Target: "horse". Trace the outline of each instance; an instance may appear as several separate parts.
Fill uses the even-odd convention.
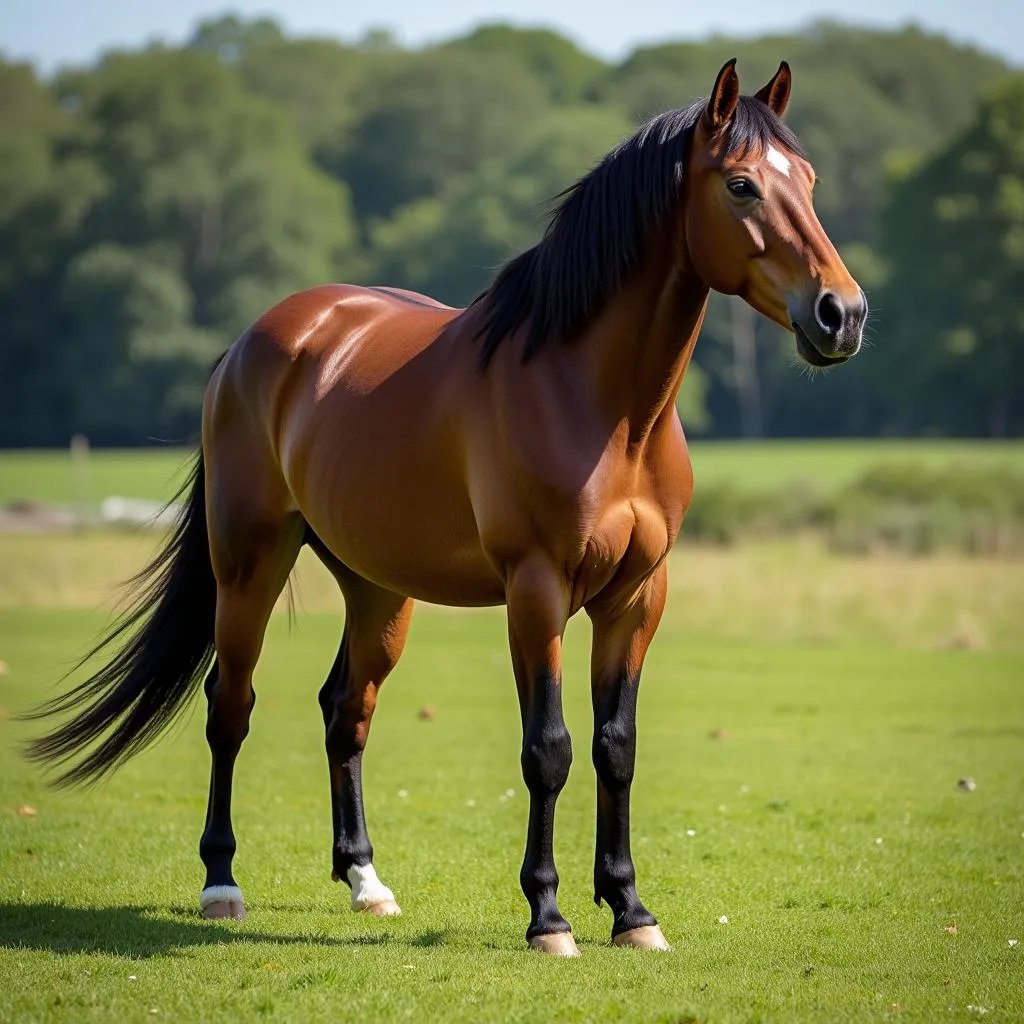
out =
[[[742,95],[733,59],[721,68],[709,97],[652,118],[560,196],[540,242],[503,265],[487,289],[463,310],[402,289],[331,284],[292,294],[265,313],[219,358],[204,394],[200,445],[176,525],[152,563],[134,578],[134,600],[90,654],[107,653],[110,661],[87,680],[37,707],[35,718],[76,712],[31,743],[28,755],[60,771],[58,785],[95,781],[141,750],[168,726],[204,684],[211,769],[207,814],[198,850],[206,872],[199,905],[206,918],[242,918],[246,907],[231,867],[236,844],[230,815],[234,769],[255,702],[252,680],[268,620],[304,544],[311,548],[335,578],[346,604],[341,645],[320,694],[331,793],[333,879],[349,885],[352,910],[381,917],[401,913],[395,896],[376,873],[363,805],[361,763],[380,689],[402,654],[415,600],[462,607],[504,605],[522,725],[521,770],[529,796],[528,829],[520,882],[529,907],[528,948],[566,957],[579,954],[570,925],[558,908],[553,836],[556,802],[570,771],[572,744],[562,714],[561,645],[568,619],[583,609],[592,621],[593,762],[597,781],[594,899],[611,907],[613,945],[658,950],[670,948],[658,922],[639,897],[630,846],[630,797],[637,739],[636,712],[641,669],[666,603],[667,561],[693,493],[693,474],[675,400],[692,356],[711,290],[737,296],[795,335],[797,353],[814,368],[841,364],[859,350],[868,303],[813,212],[814,171],[798,139],[782,120],[791,92],[791,70],[785,62],[756,95]]]

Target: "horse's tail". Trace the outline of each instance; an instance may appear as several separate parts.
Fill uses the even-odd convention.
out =
[[[188,497],[167,542],[150,564],[127,582],[131,601],[106,633],[75,667],[79,668],[97,654],[115,651],[107,665],[66,693],[49,700],[24,717],[40,719],[75,711],[75,716],[28,744],[26,756],[40,763],[64,765],[106,732],[104,740],[77,763],[65,768],[55,781],[58,786],[95,782],[150,744],[172,723],[196,691],[214,656],[216,589],[207,534],[203,456],[200,451],[190,475],[173,500]]]

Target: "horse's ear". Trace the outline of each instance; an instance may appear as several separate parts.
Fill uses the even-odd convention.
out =
[[[735,69],[736,58],[732,58],[724,64],[717,77],[703,116],[706,127],[713,133],[719,130],[732,118],[740,97],[740,85],[738,75]]]
[[[767,105],[778,117],[782,117],[788,105],[792,83],[792,77],[790,67],[786,61],[782,61],[776,73],[768,84],[756,93],[755,97]]]

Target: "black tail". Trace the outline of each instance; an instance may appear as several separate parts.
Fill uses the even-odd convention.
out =
[[[26,755],[36,762],[63,765],[106,732],[106,737],[79,762],[66,768],[55,781],[58,786],[97,781],[152,742],[171,724],[197,690],[214,657],[214,630],[216,591],[206,526],[204,469],[201,451],[190,475],[173,500],[188,498],[168,541],[151,563],[127,582],[134,596],[125,611],[76,667],[102,652],[115,649],[114,659],[87,680],[24,716],[36,720],[77,710],[77,715],[29,744]]]

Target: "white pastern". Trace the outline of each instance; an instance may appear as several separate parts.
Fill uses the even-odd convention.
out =
[[[372,864],[368,864],[364,866],[354,865],[348,869],[347,876],[351,889],[352,910],[359,912],[371,905],[384,902],[394,902],[394,893],[380,881]]]
[[[791,165],[791,161],[782,153],[773,146],[769,146],[767,150],[766,157],[767,161],[781,173],[788,177]]]
[[[200,893],[200,907],[205,910],[211,904],[217,902],[232,902],[243,903],[243,895],[239,887],[226,885],[209,886]]]

